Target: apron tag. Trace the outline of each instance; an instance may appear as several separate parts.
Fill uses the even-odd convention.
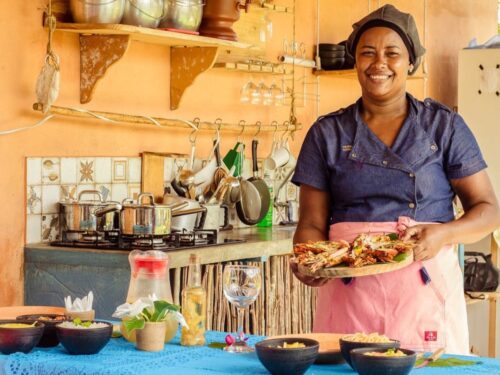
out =
[[[437,331],[425,331],[424,333],[424,337],[425,341],[437,341]]]

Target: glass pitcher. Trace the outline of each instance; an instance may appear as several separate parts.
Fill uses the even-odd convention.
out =
[[[157,298],[172,303],[172,299],[169,276],[169,260],[168,255],[163,252],[151,250],[148,251],[134,250],[129,253],[129,259],[131,270],[131,277],[126,302],[133,303],[140,298],[155,294]],[[178,326],[178,322],[172,317],[167,317],[166,324],[166,328],[165,342],[169,341],[175,336]],[[122,324],[122,332],[125,339],[135,342],[135,331],[128,335]]]

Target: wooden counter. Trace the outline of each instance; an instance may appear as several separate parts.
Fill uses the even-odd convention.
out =
[[[221,279],[222,271],[225,264],[237,261],[243,261],[260,266],[263,277],[263,289],[260,296],[247,315],[245,323],[248,332],[269,335],[290,333],[307,332],[312,329],[312,319],[316,298],[315,290],[304,285],[295,278],[288,267],[288,257],[291,252],[294,227],[276,226],[272,228],[245,228],[219,233],[219,242],[225,239],[243,239],[245,242],[209,246],[200,248],[168,251],[170,262],[170,276],[173,299],[175,303],[179,303],[182,289],[187,281],[187,268],[189,255],[195,253],[199,255],[203,265],[203,283],[207,291],[207,329],[232,331],[236,330],[236,310],[228,304],[223,295]],[[97,318],[109,319],[117,306],[125,301],[130,279],[130,268],[128,258],[129,251],[105,250],[59,247],[51,246],[45,243],[25,245],[25,305],[46,305],[63,306],[64,296],[81,297],[93,290],[95,298],[95,309]]]

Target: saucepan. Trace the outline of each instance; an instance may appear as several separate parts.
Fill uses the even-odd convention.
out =
[[[109,231],[118,229],[115,225],[115,217],[122,206],[117,202],[105,202],[100,192],[96,190],[83,190],[78,195],[77,200],[68,200],[59,202],[60,212],[62,220],[62,224],[61,229],[64,230],[84,232],[103,231]],[[102,215],[95,215],[100,210],[105,210]],[[85,195],[94,197],[92,199],[83,199]],[[94,199],[96,195],[99,199]]]
[[[180,231],[184,230],[191,231],[195,229],[203,229],[206,218],[207,210],[206,208],[201,206],[199,202],[195,200],[183,198],[175,195],[165,194],[163,198],[163,204],[169,206],[180,207],[172,212],[171,229],[176,231]],[[183,210],[179,210],[181,206]]]

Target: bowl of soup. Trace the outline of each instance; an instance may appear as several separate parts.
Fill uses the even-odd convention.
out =
[[[44,331],[42,337],[37,345],[39,347],[53,347],[59,345],[59,340],[57,337],[55,326],[60,323],[66,320],[65,315],[59,314],[30,314],[28,315],[22,315],[15,318],[18,320],[24,320],[32,322],[38,321],[44,324]]]
[[[352,349],[350,353],[351,356],[353,367],[360,375],[376,375],[381,374],[402,375],[406,375],[410,373],[414,366],[416,361],[416,353],[411,350],[398,348],[386,349],[369,347],[365,348]]]
[[[35,322],[24,320],[0,320],[0,352],[3,354],[9,354],[17,352],[28,353],[38,344],[43,334],[44,328],[44,324],[40,322]]]

